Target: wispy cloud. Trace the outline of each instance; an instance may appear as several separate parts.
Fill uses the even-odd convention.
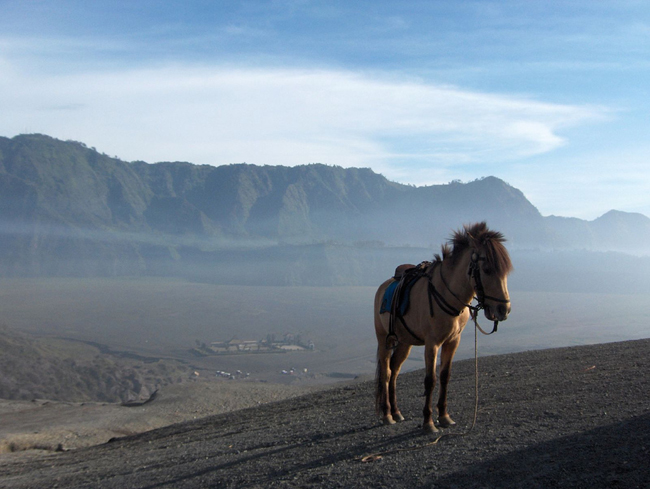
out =
[[[542,158],[521,168],[522,164],[513,165],[512,177],[509,183],[522,190],[529,200],[537,206],[544,215],[555,215],[577,217],[592,220],[613,209],[639,212],[650,216],[650,207],[646,196],[650,194],[650,176],[647,171],[648,156],[650,148],[646,143],[629,149],[612,148],[608,150],[596,149],[582,151],[577,155],[563,155],[557,158]]]
[[[521,97],[477,92],[382,74],[338,70],[258,68],[170,65],[162,67],[125,71],[33,76],[12,68],[0,76],[0,134],[11,135],[28,130],[81,141],[127,160],[142,159],[147,161],[182,160],[205,164],[240,162],[291,165],[318,162],[348,166],[370,166],[407,182],[406,165],[420,175],[426,167],[514,160],[551,151],[566,143],[562,130],[603,118],[607,112],[602,108],[545,103]]]

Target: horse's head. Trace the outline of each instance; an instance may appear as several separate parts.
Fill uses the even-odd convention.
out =
[[[493,264],[488,261],[487,256],[482,254],[480,250],[472,250],[471,255],[468,273],[473,283],[474,288],[479,305],[483,307],[486,318],[495,321],[502,321],[506,320],[511,308],[507,284],[507,274],[501,274],[497,272]]]
[[[478,300],[479,306],[483,307],[486,318],[493,321],[501,321],[506,320],[511,309],[510,300],[507,284],[507,277],[512,269],[512,264],[508,253],[503,243],[505,239],[501,233],[489,230],[485,221],[471,226],[464,226],[463,230],[455,233],[452,239],[454,246],[454,254],[462,251],[468,262],[468,277]]]

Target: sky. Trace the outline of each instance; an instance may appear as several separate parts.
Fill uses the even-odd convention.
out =
[[[33,132],[76,141],[127,161],[179,161],[215,165],[245,162],[260,165],[294,165],[317,163],[347,167],[368,167],[394,181],[421,186],[495,175],[521,190],[543,215],[558,215],[592,220],[612,209],[650,214],[650,2],[624,0],[526,1],[333,1],[95,0],[0,0],[0,137]]]

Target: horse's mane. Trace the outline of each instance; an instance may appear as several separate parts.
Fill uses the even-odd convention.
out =
[[[503,276],[507,275],[512,270],[513,266],[508,253],[503,244],[506,240],[502,233],[490,230],[485,222],[482,222],[471,225],[464,225],[462,229],[454,232],[450,240],[442,246],[441,255],[436,254],[434,258],[437,262],[449,258],[454,262],[469,248],[474,248],[480,252],[484,252],[488,263],[498,275]]]

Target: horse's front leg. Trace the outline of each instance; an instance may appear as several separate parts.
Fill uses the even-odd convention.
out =
[[[444,428],[454,425],[455,423],[449,415],[447,409],[447,399],[448,385],[450,378],[452,361],[460,341],[460,334],[442,344],[441,354],[440,379],[440,388],[438,404],[437,403],[439,425]]]
[[[400,342],[392,354],[390,365],[391,375],[389,385],[389,400],[391,408],[391,414],[394,421],[402,421],[405,420],[397,406],[396,395],[396,382],[402,366],[404,362],[409,356],[412,346]]]
[[[433,345],[425,344],[425,371],[426,373],[424,382],[425,392],[425,403],[423,411],[424,420],[423,421],[423,428],[425,432],[436,432],[437,430],[434,424],[432,416],[433,412],[432,407],[433,392],[435,387],[436,377],[436,359],[438,351],[438,345]]]

